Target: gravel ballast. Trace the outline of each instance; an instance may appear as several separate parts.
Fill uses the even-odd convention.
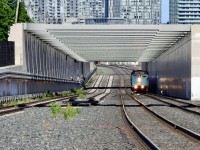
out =
[[[46,149],[79,149],[84,150],[92,149],[90,150],[99,149],[136,149],[136,147],[125,133],[123,123],[120,114],[120,109],[119,104],[117,100],[104,100],[103,104],[108,106],[103,106],[89,107],[81,108],[81,114],[78,114],[74,119],[70,120],[64,120],[63,116],[59,116],[55,118],[51,117],[49,108],[34,108],[26,109],[24,113],[21,113],[3,117],[0,117],[0,129],[1,127],[0,136],[0,149],[6,150],[11,149],[39,149],[37,150]]]
[[[0,117],[0,149],[5,150],[25,150],[29,149],[40,150],[47,150],[51,149],[58,150],[114,150],[131,150],[138,149],[124,123],[122,119],[121,112],[121,107],[119,99],[118,91],[117,89],[111,90],[111,94],[105,97],[100,106],[81,107],[81,113],[77,115],[71,120],[64,120],[64,116],[58,116],[54,119],[51,115],[49,107],[37,107],[26,109],[23,113],[19,113],[11,115]],[[107,74],[112,74],[111,68],[106,70]],[[113,82],[117,82],[117,78],[115,75]],[[119,83],[114,83],[115,85]]]
[[[160,102],[149,97],[141,95],[138,95],[136,96],[139,101],[148,106],[148,108],[162,116],[167,119],[190,130],[199,134],[200,134],[200,117],[197,115],[186,112],[179,109],[175,107],[171,107],[168,105],[162,102]]]
[[[177,133],[176,131],[171,128],[170,128],[162,123],[156,118],[151,115],[138,104],[132,100],[133,99],[127,96],[122,97],[126,100],[124,100],[126,107],[126,111],[127,109],[130,118],[133,123],[153,142],[161,149],[182,149],[193,150],[198,148],[199,144],[195,143],[182,135]]]

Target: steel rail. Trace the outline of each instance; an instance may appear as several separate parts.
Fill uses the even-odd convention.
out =
[[[94,81],[91,87],[94,87],[100,76],[98,76],[95,80],[95,83]],[[89,92],[93,89],[91,89],[88,91],[86,92],[90,94]],[[88,88],[87,86],[86,89]],[[95,92],[95,91],[94,90],[94,92]],[[92,93],[93,93],[93,92],[92,91]]]
[[[135,98],[134,96],[127,92],[128,95],[134,99],[137,103],[141,105],[147,110],[158,118],[166,123],[175,129],[176,129],[188,136],[194,139],[199,141],[200,139],[200,134],[194,132],[175,123],[167,119],[166,119],[160,115],[151,110],[146,106]]]
[[[61,101],[70,97],[62,97],[60,98],[50,99],[46,100],[42,100],[29,102],[27,103],[28,102],[20,104],[19,104],[16,106],[12,106],[2,107],[0,110],[0,116],[2,116],[8,114],[14,113],[19,111],[23,111],[24,109],[36,106],[50,104],[48,103],[54,102]]]
[[[168,104],[172,106],[176,107],[182,110],[193,114],[200,115],[200,112],[199,112],[185,108],[182,106],[178,106],[180,105],[173,104],[173,101],[172,103],[170,102],[165,101],[153,96],[148,94],[149,95],[145,95],[152,98],[158,101],[162,102],[166,104]],[[177,102],[177,101],[176,100],[176,102]],[[181,102],[180,101],[180,103],[181,103]],[[187,102],[187,104],[188,104],[188,103]],[[192,104],[192,106],[193,106],[193,105]],[[195,107],[195,106],[194,105],[194,107]]]
[[[106,97],[109,93],[106,93],[106,90],[104,89],[105,90],[97,94],[95,96],[91,96],[90,98],[95,99],[95,97],[99,96],[99,95],[104,94],[105,92],[106,94],[103,97],[101,97],[102,100],[104,97]],[[109,82],[107,82],[107,84],[106,87],[108,87]],[[108,81],[110,80],[111,76],[109,76]],[[101,83],[104,81],[101,81]],[[103,79],[102,79],[103,80]]]
[[[139,139],[141,145],[142,143],[142,146],[144,146],[148,149],[159,150],[158,146],[149,139],[149,138],[144,135],[146,134],[141,133],[143,132],[138,129],[140,128],[137,128],[137,127],[131,120],[127,112],[124,104],[124,100],[122,98],[122,94],[120,91],[120,98],[121,100],[123,113],[125,117],[126,121],[129,125],[129,128],[132,129],[133,132],[136,133],[136,134]],[[122,76],[123,76],[118,70],[113,68],[114,71]],[[121,87],[120,90],[121,92]]]
[[[148,95],[150,95],[162,98],[169,100],[172,100],[179,103],[186,104],[193,107],[197,107],[198,108],[199,107],[200,109],[200,106],[187,102],[178,100],[174,98],[165,96],[160,96],[152,93],[148,93]]]

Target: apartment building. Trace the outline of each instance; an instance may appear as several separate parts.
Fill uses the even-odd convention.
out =
[[[81,18],[104,18],[105,16],[105,0],[78,0],[78,17]]]
[[[161,22],[161,0],[121,0],[121,17],[124,18],[125,22],[125,23],[130,24],[160,24]]]
[[[77,9],[78,5],[77,0],[24,0],[27,11],[31,19],[35,21],[33,22],[52,24],[58,24],[63,22],[64,20],[65,19],[69,17],[73,17],[77,18],[78,14],[78,10]]]
[[[108,14],[108,18],[120,18],[121,16],[121,0],[105,0],[105,3],[106,1],[108,5],[106,11],[107,9]]]
[[[69,22],[73,20],[72,22],[77,22],[85,23],[84,19],[89,19],[88,22],[98,22],[102,23],[105,22],[107,23],[111,21],[101,21],[107,19],[111,20],[114,19],[116,23],[121,23],[122,18],[126,24],[160,24],[161,20],[161,0],[24,0],[27,11],[30,16],[35,22],[52,24],[53,23],[62,23]],[[90,20],[95,19],[97,20]]]
[[[199,24],[200,22],[200,1],[198,0],[170,0],[169,18],[169,23],[172,24]]]

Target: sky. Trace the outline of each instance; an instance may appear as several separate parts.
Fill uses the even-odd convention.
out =
[[[167,23],[169,20],[169,0],[162,0],[162,23]]]

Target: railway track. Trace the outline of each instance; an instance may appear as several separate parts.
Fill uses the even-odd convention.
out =
[[[156,100],[151,98],[144,95],[135,95],[135,96],[142,104],[146,106],[151,110],[156,113],[162,115],[165,119],[169,120],[175,124],[182,126],[182,127],[187,129],[193,132],[198,134],[200,137],[200,125],[199,127],[200,121],[200,117],[199,115],[195,113],[191,113],[191,111],[183,110],[176,107]]]
[[[155,100],[168,104],[172,106],[174,106],[182,110],[195,114],[200,115],[200,107],[196,105],[190,103],[184,102],[179,101],[174,99],[172,100],[165,98],[160,97],[155,95],[149,94],[146,95],[148,96],[155,99]]]
[[[175,124],[166,119],[152,111],[147,107],[138,101],[137,100],[134,96],[127,92],[127,89],[123,89],[121,93],[122,93],[121,96],[123,98],[127,96],[127,95],[133,99],[137,104],[138,107],[142,107],[141,106],[146,110],[146,113],[150,113],[153,121],[153,119],[158,121],[159,119],[159,123],[161,125],[160,129],[161,128],[165,129],[161,131],[168,131],[170,132],[165,132],[165,137],[168,137],[168,139],[174,137],[175,141],[176,141],[179,139],[180,144],[181,142],[184,144],[188,142],[187,147],[186,145],[184,146],[189,148],[187,149],[193,148],[191,149],[195,148],[195,149],[199,147],[200,146],[199,144],[200,136],[199,134],[182,127],[177,124]],[[148,138],[146,136],[147,141],[151,141],[150,142],[151,143],[149,147],[151,150],[152,148],[151,147],[152,145],[156,147],[152,149],[158,149],[160,148],[165,149],[172,144],[176,146],[174,147],[177,147],[176,143],[170,142],[166,143],[162,143],[162,141],[160,141],[160,143],[155,140],[152,141],[156,141],[154,143]],[[134,130],[136,127],[138,131],[139,130],[139,134],[142,133],[131,121],[132,115],[129,113],[128,112],[130,112],[130,107],[126,108],[126,102],[128,101],[122,100],[123,108],[125,112],[126,110],[125,114],[127,115],[127,121],[130,122],[131,126],[134,126]],[[143,141],[146,143],[147,146],[149,142]],[[154,126],[159,125],[157,124],[155,124]],[[155,135],[159,135],[159,133],[158,133]],[[163,125],[164,123],[164,127],[162,127]],[[123,84],[122,87],[124,87]],[[130,103],[130,101],[127,102]],[[144,133],[143,135],[145,136]],[[148,134],[147,132],[146,134]],[[157,144],[154,144],[155,143]],[[160,144],[161,143],[163,144]],[[160,146],[157,146],[158,145]]]
[[[149,138],[144,135],[138,127],[134,124],[130,118],[129,114],[128,114],[124,103],[123,96],[125,94],[126,94],[124,89],[120,88],[119,90],[120,94],[120,99],[122,106],[122,115],[124,119],[125,124],[127,125],[134,138],[134,140],[136,140],[139,144],[138,148],[139,147],[141,147],[141,149],[153,149],[157,150],[159,149]],[[123,79],[122,81],[122,76],[120,72],[115,68],[112,68],[114,72],[115,71],[118,74],[120,74],[120,80],[119,80],[121,87],[124,87],[125,82],[124,81]]]
[[[95,89],[95,91],[91,91],[90,89],[90,95],[85,98],[85,100],[79,100],[69,101],[70,97],[77,97],[77,95],[74,95],[69,97],[65,97],[53,99],[36,101],[25,103],[20,104],[17,106],[9,106],[0,108],[0,116],[2,116],[18,112],[23,112],[24,110],[24,109],[32,107],[43,106],[49,104],[53,102],[56,102],[65,101],[65,104],[67,99],[67,103],[69,102],[70,104],[78,106],[81,105],[97,105],[102,98],[109,94],[110,91],[103,89],[102,89],[97,92],[98,90]],[[103,76],[98,76],[93,86],[97,87],[101,85],[103,83],[107,83],[108,86],[108,84],[107,82],[103,82]],[[107,77],[106,81],[110,79],[110,77]],[[110,84],[109,86],[111,86]],[[62,106],[64,106],[63,104]]]
[[[50,103],[55,102],[61,101],[67,99],[69,99],[69,97],[63,97],[61,98],[51,99],[47,100],[43,100],[37,101],[26,103],[19,104],[18,106],[12,106],[4,107],[0,108],[0,116],[4,116],[5,115],[14,113],[19,112],[25,111],[23,110],[27,108],[34,107],[44,105],[46,105]]]

